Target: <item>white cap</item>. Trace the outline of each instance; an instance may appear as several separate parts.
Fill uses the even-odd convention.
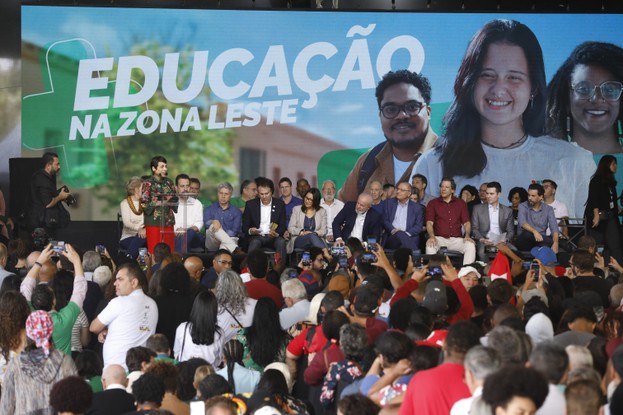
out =
[[[481,278],[481,274],[477,271],[477,269],[471,266],[466,266],[461,268],[458,274],[458,277],[461,278],[467,275],[472,272],[476,274],[478,278]]]

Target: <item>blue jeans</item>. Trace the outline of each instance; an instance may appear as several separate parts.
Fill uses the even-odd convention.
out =
[[[119,241],[119,247],[130,255],[131,257],[136,259],[138,256],[139,249],[147,247],[147,242],[145,238],[141,238],[138,236],[134,236],[126,238]]]

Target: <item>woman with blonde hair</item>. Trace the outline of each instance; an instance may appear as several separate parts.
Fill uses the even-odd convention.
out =
[[[120,202],[120,211],[123,224],[122,232],[119,244],[121,249],[127,252],[133,258],[137,258],[140,248],[146,247],[146,235],[143,220],[143,211],[140,202],[142,180],[135,176],[129,179],[126,185],[127,197]]]

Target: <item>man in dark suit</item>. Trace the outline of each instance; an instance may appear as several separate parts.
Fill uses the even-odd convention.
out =
[[[287,230],[286,219],[286,210],[285,203],[279,199],[273,198],[274,188],[274,183],[269,179],[261,177],[256,179],[259,198],[253,199],[246,202],[242,220],[242,233],[247,236],[248,244],[248,252],[264,247],[272,248],[280,254],[282,261],[286,259],[286,242],[284,238],[284,234]]]
[[[394,249],[404,247],[413,251],[419,249],[419,235],[423,229],[423,209],[421,205],[410,200],[412,190],[410,184],[406,181],[401,181],[396,186],[396,197],[385,200],[383,211],[383,226],[389,238],[385,242],[385,248]]]
[[[380,238],[382,218],[380,214],[375,210],[371,209],[372,203],[372,196],[368,193],[363,193],[358,196],[357,202],[347,202],[335,218],[332,225],[336,246],[344,245],[344,241],[351,237],[355,237],[363,242],[369,236]]]
[[[499,199],[501,192],[501,185],[497,182],[488,182],[486,190],[486,203],[481,204],[474,206],[471,219],[472,225],[472,234],[473,238],[476,243],[478,259],[482,261],[487,261],[485,250],[486,246],[493,246],[500,242],[508,242],[512,241],[515,235],[515,229],[512,209],[499,203]]]
[[[132,411],[136,409],[134,396],[126,392],[127,379],[125,372],[122,366],[115,364],[110,364],[103,372],[101,380],[104,390],[93,395],[93,400],[91,406],[86,413],[88,415],[100,415],[122,414]]]

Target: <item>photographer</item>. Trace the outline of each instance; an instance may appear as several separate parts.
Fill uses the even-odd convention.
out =
[[[54,153],[48,152],[41,157],[41,166],[43,167],[32,175],[30,185],[30,203],[28,217],[28,228],[30,232],[36,228],[43,227],[50,236],[54,236],[57,228],[66,227],[70,221],[70,214],[64,207],[61,202],[65,201],[68,204],[73,204],[75,200],[66,186],[57,191],[56,178],[61,169],[58,155]]]

